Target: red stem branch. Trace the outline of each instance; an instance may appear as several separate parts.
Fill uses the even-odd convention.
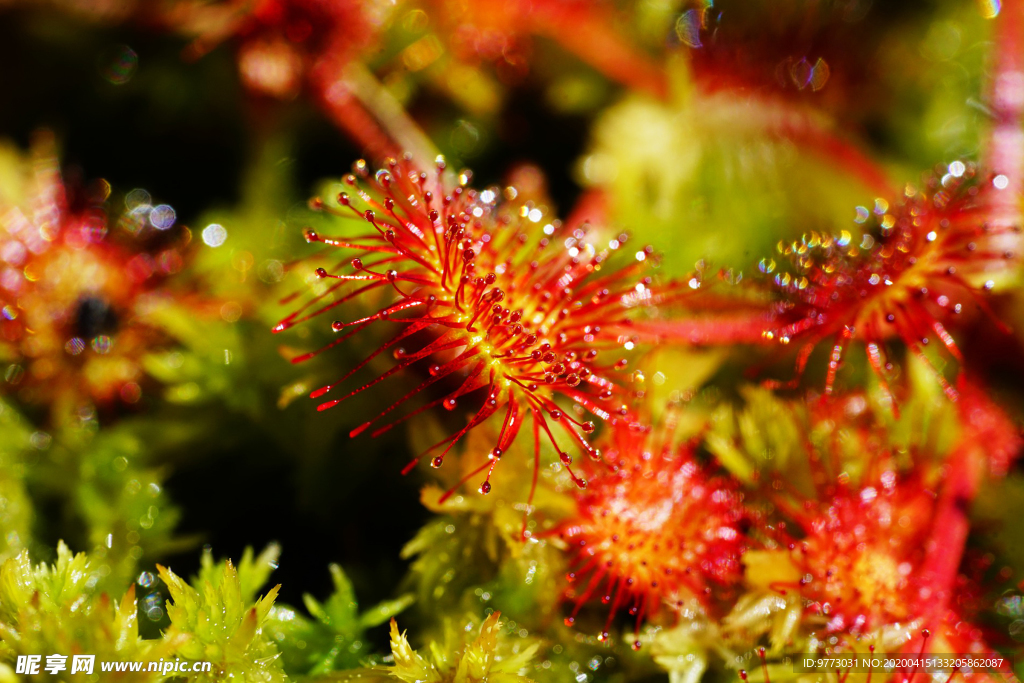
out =
[[[990,94],[990,105],[994,120],[984,152],[986,166],[994,173],[1006,176],[1007,182],[1005,189],[994,194],[990,207],[990,223],[998,229],[1020,225],[1020,205],[1024,180],[1024,131],[1020,125],[1024,116],[1024,2],[1006,2],[995,29],[995,61]]]
[[[978,491],[981,475],[986,468],[1001,472],[1020,449],[1020,437],[1016,430],[998,407],[984,396],[980,389],[963,382],[961,407],[964,429],[960,442],[950,457],[927,551],[928,582],[934,593],[927,601],[936,616],[946,606],[961,563],[969,528],[969,508]],[[1007,2],[997,20],[995,58],[990,104],[994,119],[985,150],[985,162],[992,172],[1006,177],[1006,184],[1001,191],[993,193],[989,206],[989,224],[996,229],[1019,226],[1021,196],[1024,185],[1024,132],[1021,125],[1024,118],[1024,2]],[[1010,230],[1006,234],[1019,246],[1019,237]]]
[[[629,44],[614,28],[617,22],[610,12],[594,7],[587,7],[582,11],[577,7],[565,7],[563,3],[551,2],[540,2],[533,5],[535,31],[550,36],[565,48],[608,77],[638,91],[646,92],[659,99],[664,99],[668,93],[668,82],[664,70],[634,46]]]

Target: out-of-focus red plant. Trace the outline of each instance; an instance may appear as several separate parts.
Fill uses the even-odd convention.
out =
[[[138,402],[142,391],[142,356],[163,339],[163,333],[137,319],[147,297],[165,278],[181,269],[189,232],[171,228],[174,221],[171,207],[152,208],[147,197],[115,221],[109,216],[110,185],[101,179],[89,185],[63,180],[51,135],[40,133],[34,146],[28,196],[0,198],[0,351],[8,362],[2,387],[33,404],[58,404],[71,409],[83,400],[103,405]]]

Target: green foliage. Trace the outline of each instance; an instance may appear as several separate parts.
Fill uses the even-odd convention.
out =
[[[497,572],[499,556],[498,536],[489,521],[472,515],[461,515],[457,517],[443,516],[428,523],[403,549],[403,558],[414,558],[411,568],[417,591],[417,599],[424,604],[436,603],[446,598],[448,603],[457,602],[470,586],[490,581]]]
[[[163,487],[164,474],[161,470],[147,465],[142,441],[126,429],[104,431],[81,450],[78,460],[79,470],[74,502],[80,518],[85,522],[89,542],[98,561],[104,561],[111,571],[103,580],[103,586],[115,594],[124,590],[137,574],[140,561],[144,558],[151,560],[190,544],[185,540],[172,537],[180,513],[169,502]]]
[[[481,623],[473,617],[466,618],[465,624],[446,622],[443,637],[428,644],[425,654],[415,650],[409,642],[405,632],[400,632],[394,618],[391,622],[390,639],[392,664],[343,675],[331,680],[388,681],[398,680],[404,683],[533,683],[524,673],[528,669],[540,645],[528,639],[513,638],[504,632],[499,612],[493,612]]]
[[[749,483],[754,481],[755,473],[771,464],[771,469],[784,470],[802,451],[801,431],[808,418],[802,405],[793,405],[781,400],[765,389],[747,387],[742,391],[746,404],[739,410],[727,403],[721,403],[712,418],[713,427],[707,435],[705,442],[708,448],[729,471],[741,480]]]
[[[57,559],[53,565],[41,564],[33,567],[27,551],[0,564],[0,658],[12,664],[18,654],[94,654],[98,660],[118,661],[157,660],[170,656],[181,640],[172,636],[160,640],[146,641],[139,638],[137,608],[134,587],[130,588],[120,602],[114,602],[108,595],[97,590],[104,565],[85,553],[73,554],[62,542],[57,549]],[[138,674],[128,674],[117,680],[145,682],[163,681],[168,677],[149,672]],[[51,675],[44,673],[30,677],[34,680],[51,680]],[[0,664],[0,678],[4,672]]]
[[[320,676],[333,671],[356,668],[366,660],[370,654],[365,630],[384,623],[412,603],[412,597],[408,595],[382,603],[360,613],[351,584],[339,565],[330,565],[330,570],[335,590],[323,604],[308,594],[304,595],[304,604],[312,619],[287,606],[275,606],[269,616],[266,628],[281,650],[286,671],[294,675]]]
[[[594,126],[591,148],[579,164],[580,181],[585,185],[609,190],[613,220],[642,241],[657,244],[664,270],[676,276],[692,271],[702,259],[715,271],[728,266],[747,273],[761,257],[773,255],[776,240],[795,237],[808,225],[831,230],[852,229],[853,207],[872,196],[855,180],[844,176],[839,166],[819,158],[813,149],[801,149],[772,127],[819,128],[827,135],[837,135],[834,124],[805,108],[791,107],[774,100],[704,91],[695,83],[683,58],[672,62],[672,97],[666,102],[634,94],[603,111]]]
[[[280,293],[277,288],[286,275],[283,261],[294,257],[296,248],[302,245],[301,235],[285,219],[291,205],[298,197],[292,175],[292,138],[282,132],[256,140],[241,183],[241,198],[237,206],[214,208],[204,213],[200,225],[220,224],[227,230],[227,237],[224,243],[215,247],[204,244],[197,248],[191,275],[204,282],[204,290],[218,297],[218,301],[236,303],[247,318],[256,313],[266,323],[276,322],[272,305],[264,308],[263,304],[275,302]]]
[[[286,605],[274,605],[279,585],[260,597],[256,595],[277,565],[280,549],[272,544],[257,556],[248,548],[236,565],[229,560],[215,561],[208,549],[203,555],[198,576],[189,583],[164,566],[158,569],[168,591],[167,614],[171,624],[158,639],[140,638],[135,586],[130,586],[118,603],[100,589],[109,570],[106,558],[96,553],[73,554],[63,542],[59,545],[55,563],[33,566],[26,550],[0,565],[0,681],[6,682],[12,673],[4,662],[13,663],[17,655],[64,654],[95,654],[97,661],[150,661],[179,659],[212,663],[212,672],[189,676],[192,681],[242,680],[248,683],[269,683],[312,678],[378,661],[371,658],[365,630],[382,624],[410,604],[410,596],[388,601],[360,613],[349,581],[338,566],[331,567],[335,590],[323,604],[307,594],[304,601],[311,616],[302,615]],[[178,679],[150,672],[124,672],[117,680],[151,682]]]
[[[422,655],[412,649],[404,633],[399,633],[396,621],[391,621],[391,646],[395,664],[390,675],[406,683],[417,683],[421,681],[444,683],[529,683],[529,679],[519,673],[524,670],[536,653],[538,647],[536,643],[525,645],[518,642],[510,646],[501,632],[500,612],[493,612],[480,626],[478,635],[471,643],[464,642],[468,629],[446,629],[444,644],[431,643],[428,656]]]
[[[0,433],[4,434],[0,442],[0,562],[23,550],[30,541],[33,518],[32,505],[25,487],[26,466],[22,455],[29,451],[31,434],[28,424],[9,404],[0,400]]]
[[[160,575],[171,595],[166,610],[172,624],[165,634],[165,638],[186,637],[176,653],[185,660],[213,662],[213,672],[194,678],[199,681],[219,680],[226,675],[251,683],[270,683],[287,680],[277,649],[264,628],[280,587],[276,586],[253,603],[252,596],[267,576],[266,566],[269,562],[252,561],[250,551],[236,570],[230,559],[216,564],[205,559],[200,576],[190,584],[165,567],[158,567]],[[271,549],[262,554],[261,559],[272,557],[277,549]]]
[[[900,467],[915,462],[941,461],[959,434],[956,406],[943,395],[931,372],[920,359],[910,355],[905,362],[911,391],[903,400],[896,416],[888,398],[873,387],[829,403],[819,402],[815,405],[785,399],[764,388],[744,385],[740,390],[743,401],[739,407],[724,401],[718,405],[711,418],[711,427],[705,436],[705,446],[732,474],[748,484],[754,483],[763,474],[775,473],[782,476],[791,484],[808,492],[812,490],[811,473],[807,458],[808,448],[812,448],[856,481],[867,464],[862,456],[866,451],[890,453]]]
[[[151,561],[161,555],[184,547],[188,541],[173,538],[173,531],[178,519],[177,510],[171,505],[163,488],[164,473],[149,462],[144,441],[129,422],[97,433],[94,419],[58,430],[54,436],[41,432],[34,438],[39,447],[27,474],[37,494],[62,501],[69,524],[48,531],[68,538],[78,545],[90,548],[94,560],[104,565],[100,589],[114,595],[123,594],[138,572],[139,561],[145,558]]]
[[[935,12],[918,22],[898,24],[887,28],[886,32],[900,38],[883,40],[878,57],[882,79],[895,100],[886,108],[890,115],[883,118],[887,127],[886,140],[916,168],[926,168],[936,160],[976,154],[980,147],[988,113],[979,101],[991,33],[996,23],[985,19],[975,6],[952,3],[937,3]]]
[[[210,315],[205,319],[196,316],[192,308],[168,303],[149,311],[147,316],[150,321],[171,333],[181,344],[180,348],[148,354],[144,359],[145,371],[165,386],[164,395],[167,400],[176,404],[206,403],[219,398],[233,409],[255,411],[258,406],[258,396],[247,383],[239,381],[238,368],[247,362],[242,350],[241,334],[238,327]]]
[[[527,517],[525,505],[515,503],[528,491],[530,471],[526,466],[515,472],[509,471],[501,489],[485,497],[474,495],[454,495],[442,503],[443,491],[435,486],[425,487],[420,497],[426,507],[437,514],[402,550],[402,558],[412,559],[407,583],[413,587],[419,608],[444,612],[472,612],[484,605],[515,615],[532,628],[550,619],[558,606],[560,593],[555,580],[564,571],[564,556],[545,539],[524,538],[523,531],[536,535],[542,528],[538,519],[559,518],[567,513],[571,501],[545,472],[535,494],[533,513]],[[528,455],[514,448],[506,457],[511,460]]]

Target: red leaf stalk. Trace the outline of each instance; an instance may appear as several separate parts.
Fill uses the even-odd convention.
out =
[[[990,221],[998,230],[1020,225],[1020,205],[1024,191],[1024,131],[1021,124],[1024,119],[1024,8],[1018,3],[1007,2],[996,20],[995,38],[997,47],[994,51],[995,61],[991,86],[990,103],[994,119],[985,151],[986,166],[993,170],[1003,191],[992,196],[990,204]],[[1019,237],[1007,245],[1008,249],[1019,250]]]

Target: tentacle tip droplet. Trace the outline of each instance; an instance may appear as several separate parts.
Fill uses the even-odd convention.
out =
[[[372,424],[368,421],[363,423],[357,427],[351,430],[349,434],[350,438],[354,438],[358,436],[362,433]]]

